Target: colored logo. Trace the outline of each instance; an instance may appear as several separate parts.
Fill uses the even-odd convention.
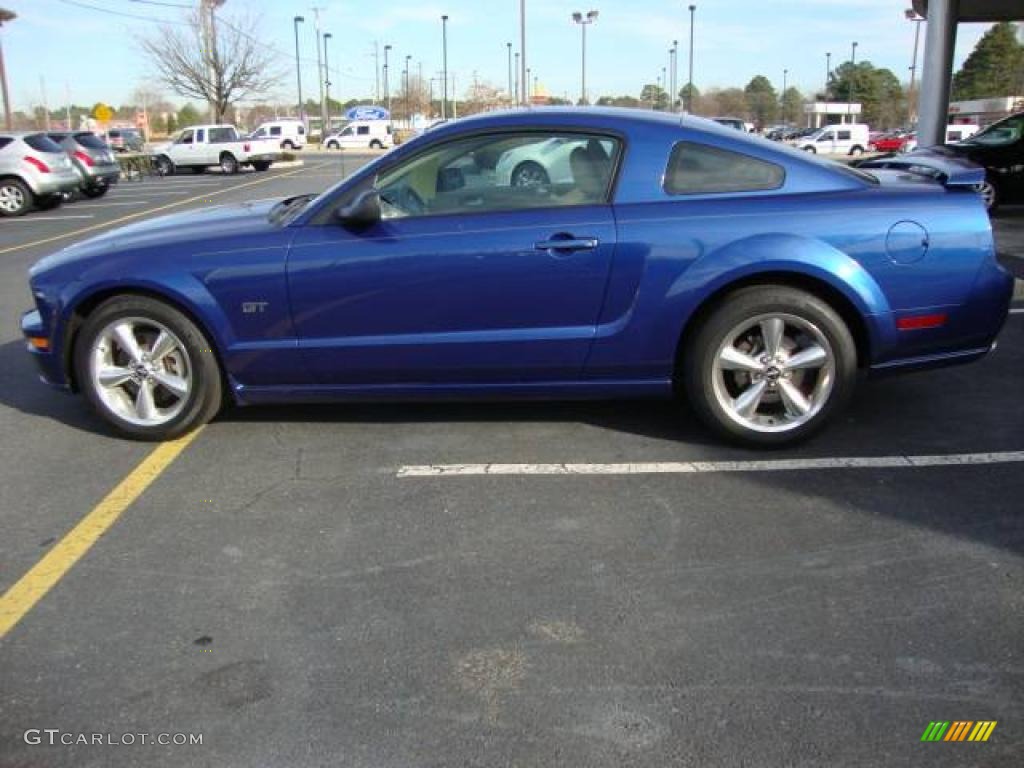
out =
[[[960,742],[965,741],[979,742],[987,741],[995,728],[997,721],[931,721],[921,737],[921,742],[950,741]]]
[[[385,120],[390,119],[390,115],[387,109],[374,106],[365,105],[363,106],[355,106],[346,111],[345,118],[349,120]]]

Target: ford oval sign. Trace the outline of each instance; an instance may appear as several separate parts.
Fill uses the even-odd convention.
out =
[[[380,107],[368,105],[362,106],[356,106],[351,108],[345,112],[345,118],[350,121],[363,120],[387,120],[391,118],[387,109]]]

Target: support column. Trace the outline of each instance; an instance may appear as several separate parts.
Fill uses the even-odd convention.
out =
[[[925,44],[919,100],[918,121],[918,145],[922,147],[932,146],[944,143],[948,114],[950,85],[956,34],[959,0],[931,0],[928,4]]]

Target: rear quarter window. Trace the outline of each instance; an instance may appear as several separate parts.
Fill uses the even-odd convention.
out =
[[[74,139],[80,144],[85,147],[93,149],[107,149],[107,145],[99,138],[93,134],[88,132],[84,133],[75,134]]]
[[[209,129],[209,143],[229,142],[237,139],[236,131],[230,127],[222,127],[220,128],[213,128]]]
[[[782,166],[740,153],[692,142],[681,142],[674,147],[670,157],[664,184],[665,191],[671,195],[690,195],[771,190],[781,188],[785,178],[785,171]]]
[[[62,153],[63,151],[60,145],[45,135],[41,134],[35,134],[24,137],[25,143],[33,149],[40,152],[55,153]]]
[[[7,146],[12,142],[12,138],[8,137],[0,137],[0,150]]]

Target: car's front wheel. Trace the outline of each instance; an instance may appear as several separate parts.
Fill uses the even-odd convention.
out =
[[[370,142],[370,149],[383,149],[383,145],[381,141],[375,139]]]
[[[175,166],[172,160],[168,156],[161,155],[156,158],[154,162],[154,167],[158,175],[163,176],[172,176],[175,172]]]
[[[104,196],[110,188],[108,184],[96,184],[88,186],[82,187],[80,191],[86,198],[95,199]]]
[[[990,179],[986,178],[983,182],[976,187],[976,189],[980,196],[985,206],[986,210],[990,213],[994,212],[999,204],[999,192],[997,187]]]
[[[230,153],[226,152],[221,155],[219,164],[221,169],[224,174],[236,174],[239,169],[239,161]]]
[[[336,150],[340,149],[340,143],[333,141],[331,141],[326,144],[326,148]]]
[[[680,364],[687,395],[701,419],[722,434],[751,446],[775,446],[797,442],[821,428],[845,403],[853,390],[857,368],[857,352],[853,337],[841,317],[828,303],[809,293],[782,285],[764,285],[740,289],[721,302],[687,343]]]
[[[0,216],[14,217],[22,215],[30,209],[33,203],[33,195],[27,186],[18,179],[9,178],[0,181]]]
[[[208,421],[215,415],[221,403],[221,374],[211,344],[191,320],[169,305],[149,297],[127,296],[110,299],[89,315],[76,338],[74,353],[76,380],[99,414],[120,431],[134,438],[146,440],[167,440],[180,436]]]

